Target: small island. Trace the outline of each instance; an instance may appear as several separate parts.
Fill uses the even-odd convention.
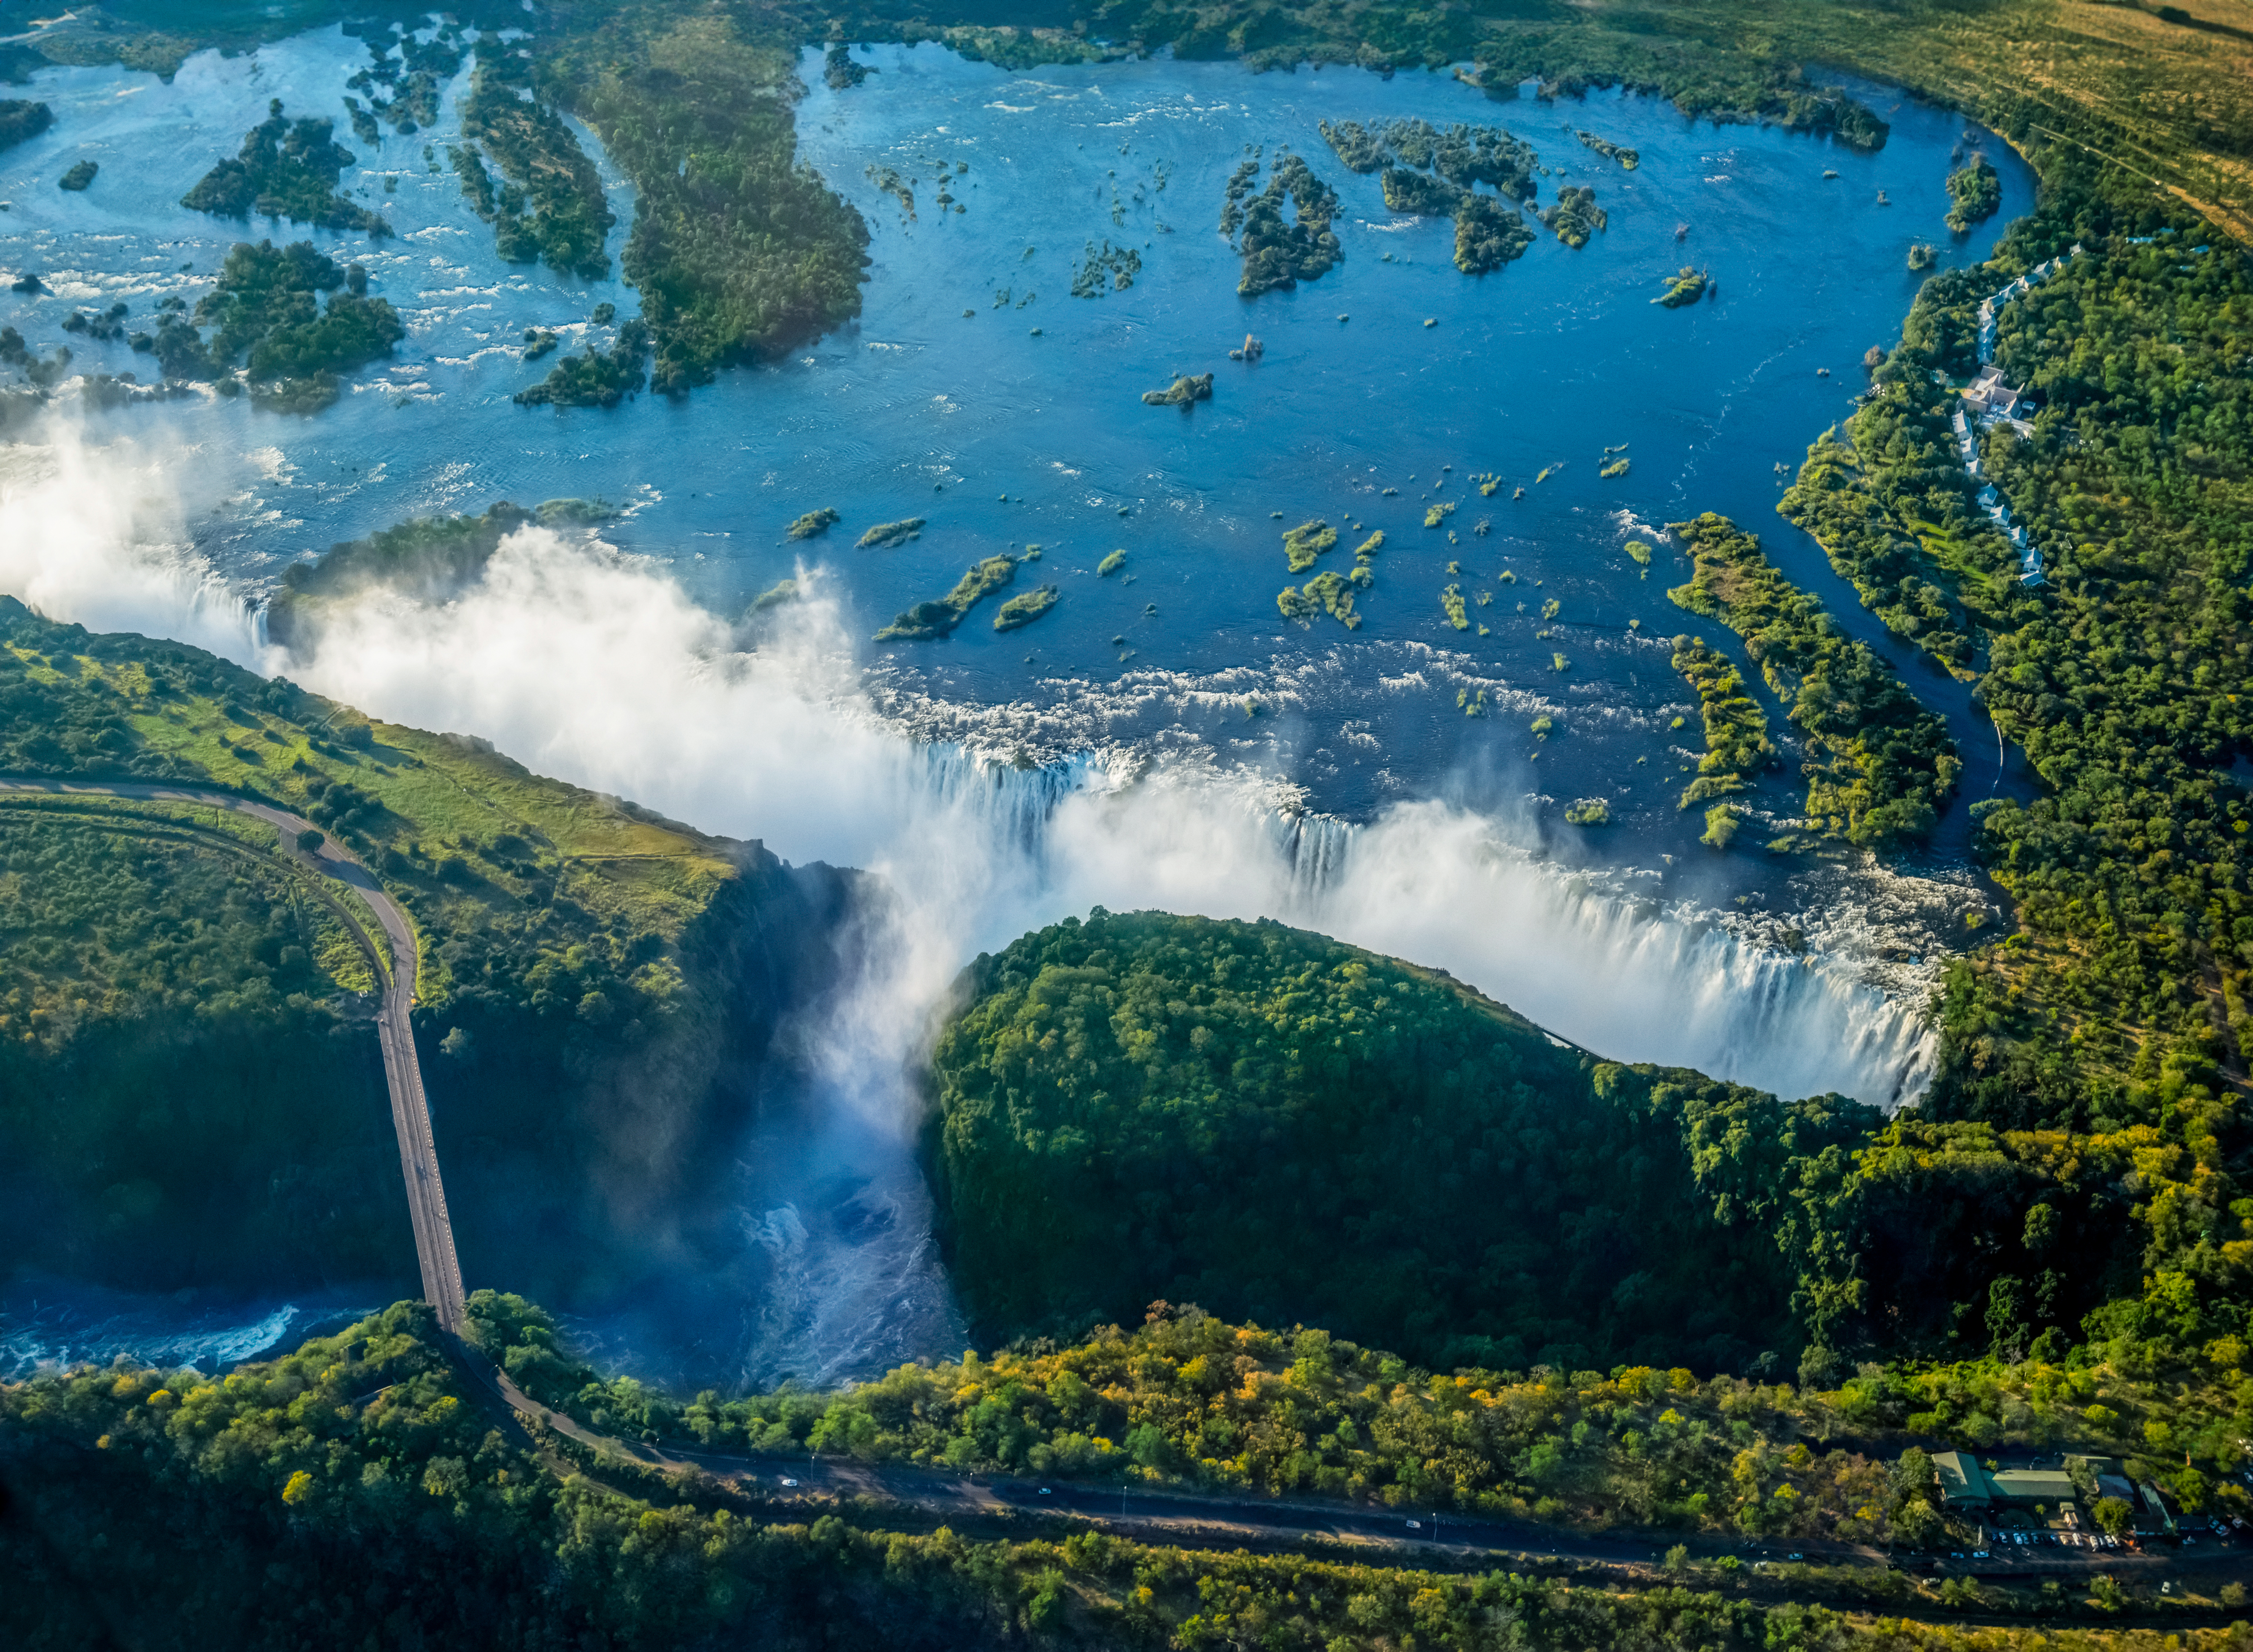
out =
[[[1522,255],[1536,238],[1519,213],[1482,196],[1466,195],[1456,212],[1454,261],[1459,270],[1467,275],[1482,275],[1499,268]]]
[[[1666,290],[1650,302],[1669,308],[1683,307],[1694,303],[1705,294],[1710,280],[1706,273],[1690,266],[1684,266],[1670,279]]]
[[[1334,548],[1338,540],[1338,533],[1322,519],[1313,519],[1287,531],[1283,536],[1288,570],[1296,575],[1312,568],[1320,555]]]
[[[868,528],[856,543],[856,548],[887,548],[899,545],[917,536],[925,524],[925,519],[908,518],[895,521],[880,523]]]
[[[823,533],[841,519],[839,512],[829,506],[806,512],[793,520],[787,530],[787,537],[793,540],[809,540]]]
[[[524,334],[525,348],[522,358],[527,362],[535,361],[555,351],[560,346],[560,336],[552,330],[528,328]]]
[[[945,599],[920,603],[899,614],[875,637],[876,641],[933,640],[950,635],[973,606],[986,596],[1009,584],[1014,579],[1016,560],[1004,554],[982,560],[967,571]]]
[[[1075,266],[1070,291],[1074,297],[1092,298],[1131,287],[1141,267],[1139,251],[1129,247],[1115,248],[1107,239],[1099,244],[1091,241],[1085,245],[1081,261]]]
[[[1636,170],[1639,165],[1639,152],[1634,149],[1621,146],[1587,130],[1579,130],[1574,134],[1581,143],[1596,152],[1616,161],[1625,171]]]
[[[1031,624],[1050,610],[1059,599],[1058,588],[1051,584],[1011,597],[1002,604],[994,622],[995,631],[1007,631]]]
[[[1608,227],[1607,213],[1595,205],[1594,191],[1589,186],[1566,185],[1559,190],[1557,204],[1535,213],[1545,226],[1552,229],[1559,240],[1576,249],[1585,247],[1593,234]]]
[[[1211,399],[1214,375],[1209,373],[1199,376],[1178,375],[1169,387],[1162,391],[1142,392],[1141,400],[1147,406],[1182,406],[1185,410],[1196,401]]]
[[[1362,620],[1354,610],[1353,586],[1370,582],[1365,569],[1357,568],[1352,578],[1328,570],[1308,581],[1302,588],[1286,587],[1277,596],[1278,610],[1285,617],[1307,624],[1326,612],[1350,630],[1357,629]]]
[[[1938,250],[1934,245],[1924,243],[1913,243],[1908,253],[1907,262],[1908,270],[1921,272],[1933,268],[1937,261]]]
[[[379,240],[393,234],[386,220],[352,203],[337,187],[343,168],[355,164],[356,157],[332,140],[333,122],[324,118],[285,119],[281,98],[269,100],[269,118],[246,136],[239,157],[220,161],[181,199],[183,206],[219,216],[247,218],[254,213],[340,231],[360,231]]]
[[[824,80],[832,90],[845,91],[861,84],[874,70],[853,60],[847,44],[842,41],[833,41],[826,48],[824,61]]]
[[[1952,205],[1945,220],[1950,229],[1959,235],[1967,234],[1972,226],[1992,215],[1999,207],[2001,197],[1999,176],[1984,155],[1975,154],[1968,164],[1948,177],[1947,186]]]
[[[646,324],[637,318],[624,324],[611,351],[562,357],[545,381],[517,394],[513,399],[522,406],[543,405],[611,408],[645,386],[651,348],[650,332]]]
[[[1612,817],[1607,802],[1601,798],[1580,798],[1566,808],[1564,817],[1567,823],[1579,826],[1588,826],[1609,824]]]
[[[83,192],[90,186],[99,171],[99,164],[92,160],[80,160],[67,169],[58,181],[58,187],[66,192]]]
[[[1315,176],[1301,157],[1285,150],[1274,164],[1266,188],[1254,196],[1250,190],[1258,171],[1257,160],[1241,164],[1228,183],[1221,222],[1222,234],[1232,237],[1245,261],[1238,292],[1247,298],[1270,290],[1294,289],[1299,282],[1316,279],[1343,257],[1341,243],[1330,227],[1339,205],[1335,191]],[[1294,214],[1287,222],[1283,213],[1287,200]]]
[[[38,136],[52,125],[52,110],[45,102],[23,100],[0,99],[0,150]]]

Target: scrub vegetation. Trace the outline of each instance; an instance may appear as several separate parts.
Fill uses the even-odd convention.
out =
[[[1313,519],[1287,530],[1283,537],[1288,570],[1294,574],[1303,573],[1314,567],[1317,558],[1335,547],[1338,538],[1337,531],[1322,520]]]

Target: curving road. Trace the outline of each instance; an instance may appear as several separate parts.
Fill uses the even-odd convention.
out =
[[[418,965],[416,942],[406,917],[369,871],[326,837],[310,853],[296,847],[298,833],[318,830],[311,822],[269,805],[191,787],[126,783],[104,784],[0,778],[0,791],[194,803],[248,815],[276,827],[279,854],[354,889],[374,913],[390,944],[387,961],[354,920],[351,924],[386,983],[377,1023],[425,1300],[433,1305],[443,1329],[457,1337],[465,1330],[464,1293],[411,1026]]]

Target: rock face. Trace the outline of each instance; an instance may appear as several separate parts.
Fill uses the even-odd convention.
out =
[[[1140,400],[1147,405],[1158,406],[1179,405],[1185,408],[1196,401],[1211,399],[1214,375],[1209,373],[1202,375],[1177,377],[1167,390],[1144,392]]]

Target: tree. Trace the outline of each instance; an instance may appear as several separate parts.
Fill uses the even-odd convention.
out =
[[[309,827],[298,833],[296,837],[296,846],[300,851],[309,854],[317,851],[325,840],[325,834],[318,829]]]
[[[2098,1500],[2091,1512],[2102,1530],[2110,1537],[2119,1537],[2127,1535],[2132,1527],[2132,1509],[2125,1501],[2114,1497],[2105,1497]]]

